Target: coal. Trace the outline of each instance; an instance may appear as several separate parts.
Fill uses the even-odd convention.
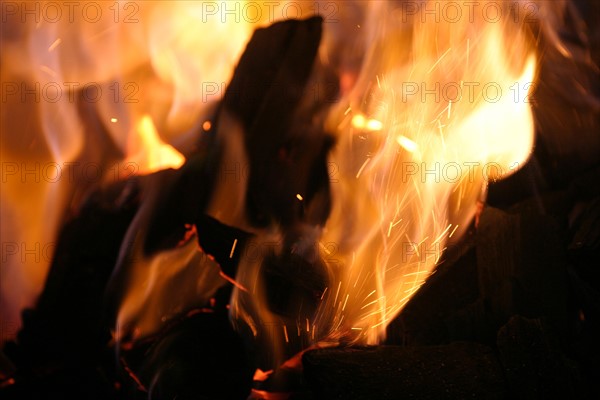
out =
[[[416,346],[410,347],[384,346],[369,348],[323,349],[306,352],[303,357],[304,375],[317,399],[397,399],[402,398],[417,399],[464,398],[499,399],[506,398],[506,385],[501,366],[491,348],[477,343],[458,342],[452,344],[436,346]]]

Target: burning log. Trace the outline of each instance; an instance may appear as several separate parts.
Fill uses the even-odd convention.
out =
[[[556,328],[562,330],[566,323],[567,317],[566,254],[560,243],[560,234],[554,218],[527,211],[508,213],[489,207],[483,211],[475,238],[474,248],[452,265],[440,268],[440,277],[433,277],[398,319],[390,325],[388,343],[411,343],[411,337],[417,337],[426,344],[433,344],[456,340],[474,340],[493,345],[498,330],[512,315],[519,314],[532,317],[547,317]],[[421,311],[424,307],[438,311],[425,317]],[[473,282],[476,275],[479,282]]]
[[[431,179],[399,176],[403,167],[424,160],[454,162],[453,153],[469,148],[462,161],[487,153],[484,160],[511,163],[529,154],[528,139],[516,147],[502,135],[512,127],[530,126],[529,107],[503,102],[500,108],[485,103],[473,109],[454,102],[427,107],[421,102],[394,101],[407,76],[416,76],[436,85],[456,72],[462,84],[461,65],[474,66],[474,79],[501,76],[505,90],[533,78],[534,62],[528,63],[520,76],[508,72],[513,66],[482,51],[508,39],[494,29],[478,47],[466,34],[464,42],[440,37],[444,53],[438,47],[438,29],[416,29],[415,49],[406,48],[406,60],[414,56],[416,64],[405,63],[399,43],[382,36],[373,53],[390,49],[390,61],[367,56],[367,68],[374,76],[343,77],[356,91],[339,103],[344,127],[341,149],[358,153],[348,158],[341,150],[335,155],[346,164],[342,185],[352,190],[337,190],[339,210],[330,220],[331,198],[326,159],[334,141],[323,126],[339,90],[338,76],[316,56],[321,42],[322,19],[287,21],[256,32],[241,59],[222,102],[183,167],[124,182],[96,192],[64,228],[45,289],[34,312],[26,312],[18,343],[6,346],[9,362],[0,355],[0,375],[9,397],[34,398],[48,394],[69,398],[101,398],[246,397],[252,385],[252,367],[275,365],[325,338],[377,342],[389,321],[403,308],[402,313],[387,329],[389,343],[413,347],[357,348],[309,351],[304,355],[304,377],[316,396],[327,398],[467,397],[499,398],[510,395],[580,394],[579,366],[584,366],[588,386],[598,375],[598,361],[587,350],[596,349],[600,310],[596,266],[598,250],[598,193],[584,200],[577,189],[551,194],[552,182],[536,187],[536,197],[501,211],[495,203],[483,212],[478,230],[470,229],[466,240],[444,254],[445,262],[405,307],[439,259],[418,260],[419,245],[429,240],[441,247],[468,218],[447,224],[446,200],[469,203],[478,185],[466,189],[443,182],[441,193]],[[285,368],[255,375],[262,391],[304,390],[300,367]],[[247,249],[268,230],[278,230],[283,243],[276,249],[248,263]],[[321,239],[343,242],[340,260],[324,260],[306,249]],[[228,161],[247,162],[248,174],[232,188],[219,183]],[[271,335],[263,327],[265,314],[276,318],[278,333]],[[157,270],[169,270],[168,279],[156,278],[156,287],[144,287]],[[232,289],[237,300],[231,309],[238,331],[233,330],[227,315]],[[122,298],[130,285],[134,305],[127,309]],[[186,253],[193,257],[172,262],[165,254]],[[528,180],[510,188],[509,203]],[[115,369],[113,352],[116,342],[121,364]],[[477,141],[488,127],[493,140]],[[244,282],[243,269],[258,266]],[[582,209],[567,233],[568,219]],[[315,82],[321,91],[317,95],[307,88]],[[109,293],[108,317],[102,298]],[[428,230],[429,213],[437,228]],[[150,324],[137,314],[150,315]],[[528,173],[539,166],[530,163]]]
[[[130,391],[129,375],[134,378],[133,387],[152,389],[153,396],[205,394],[210,397],[241,397],[250,390],[253,370],[248,369],[244,347],[228,321],[226,305],[231,294],[231,286],[225,286],[215,293],[219,306],[191,303],[183,310],[181,320],[154,337],[122,349],[122,365],[126,371],[119,371],[103,363],[111,352],[106,348],[111,338],[111,307],[118,306],[118,297],[123,291],[128,266],[138,261],[135,256],[149,257],[177,246],[186,240],[186,226],[194,226],[196,239],[203,251],[217,261],[224,275],[234,278],[241,251],[252,236],[245,231],[224,225],[206,213],[222,158],[223,143],[217,143],[215,133],[224,117],[221,113],[211,129],[198,140],[197,150],[180,170],[168,170],[118,183],[93,193],[63,229],[45,289],[35,310],[24,314],[24,326],[17,343],[7,346],[6,352],[18,367],[15,396],[37,396],[37,392],[64,393],[77,397],[88,397],[88,389],[105,383],[106,379],[126,383],[123,392],[136,397],[137,389]],[[317,66],[313,74],[314,59],[321,35],[321,18],[313,18],[307,21],[288,21],[257,31],[240,62],[220,109],[242,120],[246,136],[245,143],[250,159],[250,181],[248,185],[248,215],[252,225],[260,226],[266,221],[276,220],[292,229],[301,219],[316,223],[326,218],[328,207],[326,154],[331,141],[309,122],[326,108],[337,91],[336,86],[316,103],[306,100],[311,94],[305,87],[309,79],[326,79],[327,72]],[[317,298],[323,288],[323,278],[308,281],[310,263],[301,258],[296,263],[298,274],[289,276],[283,272],[293,257],[281,260],[271,257],[264,271],[269,285],[279,287],[287,281],[286,292],[274,291],[270,303],[278,312],[285,313],[297,305],[293,288],[297,287],[303,298]],[[130,253],[116,270],[119,252],[128,247],[125,233],[135,227],[134,218],[150,210],[141,254]],[[64,380],[75,376],[87,383],[66,388]],[[163,367],[172,362],[184,368],[186,375]],[[98,397],[114,397],[116,392],[111,384],[108,392],[99,390]],[[306,171],[299,179],[291,179],[290,173]],[[286,239],[290,247],[297,239],[295,234]],[[303,193],[304,203],[297,201],[295,193]],[[105,290],[109,295],[109,307],[105,303]],[[301,142],[308,137],[314,142]],[[161,187],[158,192],[147,189]],[[120,342],[126,338],[112,337]],[[195,276],[192,270],[185,276]]]

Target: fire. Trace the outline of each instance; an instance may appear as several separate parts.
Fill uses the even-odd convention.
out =
[[[375,38],[356,84],[329,121],[338,133],[338,143],[331,159],[340,169],[340,183],[332,185],[335,208],[323,231],[322,243],[338,243],[337,260],[329,265],[330,286],[315,319],[321,327],[320,337],[373,345],[384,338],[386,326],[402,309],[436,267],[450,237],[464,231],[474,216],[477,202],[488,181],[501,178],[513,172],[528,159],[533,143],[533,119],[530,104],[525,100],[534,81],[535,60],[519,27],[506,20],[501,23],[492,23],[481,18],[463,18],[458,21],[431,18],[424,22],[418,12],[404,13],[383,6],[372,11],[383,21],[373,34]],[[433,1],[420,4],[423,10],[436,8],[439,4]]]
[[[131,135],[128,150],[129,157],[125,161],[133,164],[137,166],[137,173],[142,174],[148,174],[158,170],[170,168],[177,169],[185,162],[185,157],[170,145],[165,143],[161,140],[149,115],[144,115],[137,123],[135,133]]]
[[[469,224],[489,180],[501,179],[517,170],[527,160],[533,145],[533,120],[529,98],[535,82],[536,61],[522,27],[509,17],[491,22],[464,3],[460,19],[426,18],[421,9],[435,9],[441,3],[429,0],[410,8],[393,6],[397,2],[357,2],[359,11],[368,14],[362,24],[328,24],[319,57],[324,64],[337,57],[345,60],[337,65],[343,96],[328,115],[327,128],[338,140],[328,159],[339,174],[331,185],[333,209],[324,227],[316,227],[305,235],[318,243],[319,255],[325,264],[328,283],[316,311],[283,318],[268,310],[260,279],[262,259],[242,258],[236,278],[224,275],[215,261],[199,250],[192,239],[177,248],[147,257],[141,249],[151,206],[144,204],[127,234],[118,266],[127,270],[115,328],[117,341],[149,335],[189,305],[206,301],[229,280],[235,286],[231,307],[232,320],[246,322],[253,336],[259,336],[264,326],[275,327],[262,335],[273,354],[272,369],[291,357],[285,347],[300,342],[302,349],[326,342],[374,344],[384,339],[386,327],[433,272],[450,240],[458,240]],[[38,104],[32,130],[45,149],[39,159],[61,163],[77,161],[91,136],[102,130],[124,155],[124,161],[137,164],[141,174],[182,166],[186,158],[170,144],[187,135],[204,134],[213,127],[211,106],[222,94],[237,59],[254,28],[284,17],[285,1],[273,8],[273,2],[258,2],[263,17],[234,22],[212,15],[206,4],[222,5],[229,2],[139,2],[139,24],[114,23],[115,8],[112,2],[102,6],[104,18],[92,26],[81,21],[50,24],[46,21],[26,26],[33,42],[45,50],[37,53],[11,47],[6,51],[34,66],[21,75],[17,63],[7,62],[7,73],[29,82],[80,82],[104,93],[93,106],[96,130],[86,126],[81,105],[71,102],[72,95],[86,93],[71,87],[59,102]],[[11,185],[3,186],[3,217],[10,210],[27,224],[13,230],[21,242],[52,242],[74,185]],[[17,288],[5,292],[13,319],[21,307],[30,306],[41,289],[49,259],[34,267],[18,260],[10,265],[7,275]],[[226,224],[246,229],[243,213],[245,179],[216,186],[208,214]],[[221,121],[218,134],[235,143],[224,151],[224,157],[245,164],[242,129],[233,121]],[[252,232],[265,242],[281,243],[283,236],[276,225]],[[346,61],[355,45],[365,55],[359,61]],[[40,226],[46,209],[57,208],[44,230]],[[28,153],[23,147],[11,154],[3,148],[10,162]],[[148,198],[156,198],[162,187],[144,188]],[[306,193],[295,193],[295,202],[307,203]],[[230,259],[239,248],[237,239],[231,244]],[[69,63],[73,59],[87,60],[83,67]],[[270,372],[257,371],[257,379],[265,379]],[[22,111],[24,105],[11,104]]]

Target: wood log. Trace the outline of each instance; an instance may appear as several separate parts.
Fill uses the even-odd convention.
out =
[[[474,343],[458,342],[447,345],[436,346],[410,347],[385,346],[368,348],[323,349],[306,352],[303,357],[304,375],[310,388],[318,399],[395,399],[405,398],[416,399],[465,398],[492,399],[501,399],[506,397],[506,385],[501,367],[492,349],[486,346]]]

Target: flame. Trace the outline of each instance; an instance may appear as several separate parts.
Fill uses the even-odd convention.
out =
[[[340,17],[340,24],[328,24],[320,55],[324,62],[339,56],[343,98],[331,113],[328,128],[337,135],[337,145],[329,160],[339,169],[338,181],[331,183],[334,209],[318,238],[330,282],[314,315],[299,314],[286,322],[265,308],[260,285],[260,260],[242,260],[231,305],[233,318],[245,319],[254,337],[266,326],[277,327],[265,335],[279,363],[287,356],[284,347],[302,337],[303,349],[319,342],[376,343],[384,338],[386,325],[397,315],[434,270],[449,240],[456,240],[469,224],[488,182],[511,174],[527,160],[533,144],[533,119],[527,98],[535,78],[536,63],[520,25],[507,18],[498,22],[483,21],[479,12],[473,21],[464,3],[460,20],[423,18],[422,10],[440,7],[441,2],[357,2],[356,8],[368,14],[359,26]],[[258,2],[264,18],[233,21],[218,15],[204,23],[207,3],[219,6],[226,2],[139,2],[138,24],[125,24],[125,15],[114,23],[114,3],[101,3],[103,19],[93,24],[81,20],[28,24],[23,35],[24,46],[7,43],[2,75],[44,85],[59,82],[97,83],[106,95],[92,106],[111,139],[130,162],[138,163],[141,174],[182,165],[184,157],[169,144],[189,132],[198,134],[197,121],[206,132],[212,124],[207,120],[212,101],[218,99],[253,28],[283,18],[286,2]],[[144,208],[128,233],[124,248],[132,243],[134,260],[117,320],[116,338],[149,334],[191,302],[206,299],[224,282],[215,263],[191,243],[146,260],[138,247],[148,209]],[[2,216],[15,214],[24,226],[2,224],[2,232],[11,231],[19,243],[51,243],[74,185],[23,185],[3,182]],[[58,102],[38,103],[31,126],[34,137],[44,144],[44,150],[32,159],[64,163],[78,159],[92,131],[69,94],[81,94],[80,89],[69,89]],[[21,307],[31,305],[41,288],[49,260],[34,263],[15,259],[4,274],[16,289],[1,290],[13,320]],[[214,197],[227,199],[209,211],[223,222],[239,226],[244,182],[227,183],[236,187],[218,187]],[[5,162],[29,157],[27,147],[2,148]],[[356,45],[368,51],[360,69],[350,63]],[[171,296],[179,290],[173,282],[195,282],[183,296]],[[259,236],[266,241],[281,242],[281,235],[270,231]],[[27,104],[7,103],[21,112]],[[236,155],[242,151],[240,146],[226,150]],[[243,297],[244,289],[257,297]],[[300,192],[295,199],[305,201]]]
[[[328,162],[337,168],[336,182],[331,182],[333,210],[324,227],[317,229],[321,257],[327,267],[328,283],[316,312],[299,311],[292,317],[278,315],[270,310],[261,278],[261,259],[242,259],[236,281],[253,290],[250,294],[234,289],[231,314],[238,327],[243,325],[272,356],[264,365],[274,368],[307,347],[320,343],[376,344],[385,338],[386,328],[434,271],[449,241],[458,240],[472,220],[489,181],[513,174],[528,158],[533,146],[534,128],[531,105],[527,100],[535,80],[536,60],[524,28],[509,18],[492,22],[481,16],[471,18],[467,5],[461,5],[463,18],[458,21],[431,17],[424,20],[420,11],[440,8],[443,2],[425,1],[416,9],[405,8],[406,3],[373,2],[368,4],[366,23],[356,28],[368,51],[358,75],[353,77],[352,69],[339,73],[346,82],[343,97],[329,115],[327,130],[336,134],[337,142]],[[259,241],[281,243],[281,236],[269,232],[258,235]],[[323,53],[336,52],[325,40]]]
[[[338,134],[338,145],[330,159],[340,168],[340,182],[332,185],[334,208],[325,228],[321,242],[338,244],[335,262],[329,262],[330,287],[315,318],[321,327],[320,337],[374,345],[384,338],[386,326],[402,309],[436,267],[450,237],[465,230],[474,215],[477,202],[488,181],[502,178],[512,173],[527,160],[533,145],[533,119],[530,105],[525,100],[534,81],[535,59],[520,28],[507,21],[492,23],[479,18],[456,21],[431,18],[424,23],[419,12],[408,13],[383,7],[373,11],[381,17],[381,25],[356,84],[337,112],[332,114],[331,123]],[[420,4],[422,11],[435,9],[442,3],[431,1]],[[412,32],[401,21],[409,21]],[[520,88],[520,97],[515,99],[515,92]],[[468,15],[468,9],[463,8],[463,16]]]
[[[282,9],[289,2],[212,2],[178,1],[73,3],[40,1],[3,4],[2,45],[2,160],[7,169],[3,174],[1,199],[2,235],[11,239],[3,249],[11,253],[2,259],[2,326],[8,326],[0,340],[12,339],[20,326],[20,309],[33,306],[43,286],[55,246],[57,232],[69,207],[76,208],[78,204],[72,201],[74,192],[84,189],[89,190],[103,183],[131,176],[130,161],[139,165],[138,173],[149,173],[161,168],[176,168],[184,159],[169,146],[198,133],[197,122],[210,118],[214,104],[223,93],[234,66],[255,27],[286,17]],[[115,174],[115,167],[96,146],[96,139],[106,136],[124,156],[116,167],[127,166],[126,170]],[[67,165],[78,163],[80,169],[91,166],[102,175],[83,182],[73,179]],[[44,179],[45,168],[56,167],[61,171],[60,179]]]
[[[142,174],[148,174],[158,170],[170,168],[177,169],[185,162],[185,157],[170,145],[165,143],[161,140],[149,114],[144,116],[137,122],[136,129],[136,133],[130,136],[130,143],[128,151],[130,155],[125,162],[134,163],[137,167],[137,173]]]

